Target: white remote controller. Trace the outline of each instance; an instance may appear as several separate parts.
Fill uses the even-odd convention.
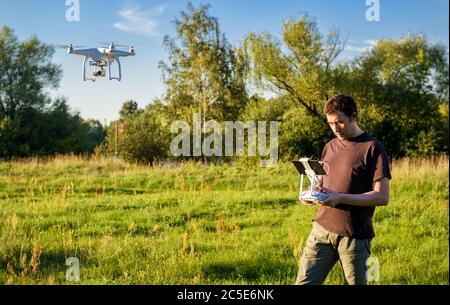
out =
[[[322,201],[328,198],[329,197],[327,194],[320,192],[316,192],[313,194],[312,195],[310,191],[304,191],[302,194],[301,199],[308,201],[314,201],[319,200],[317,201]]]

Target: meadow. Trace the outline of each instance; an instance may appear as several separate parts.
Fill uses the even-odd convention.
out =
[[[199,163],[189,162],[176,166],[163,165],[147,166],[126,163],[119,160],[70,156],[60,156],[53,158],[20,160],[0,163],[0,284],[293,284],[297,275],[298,263],[317,208],[300,204],[297,198],[299,183],[298,174],[290,162],[280,162],[273,168],[262,168],[242,163],[204,166]],[[449,203],[448,192],[449,176],[448,157],[443,156],[429,159],[401,159],[393,162],[390,201],[388,206],[377,208],[373,219],[376,235],[372,243],[372,256],[379,262],[380,279],[369,284],[449,284]],[[66,280],[66,259],[76,257],[80,264],[80,281]],[[343,279],[339,264],[335,265],[325,284],[343,284]]]

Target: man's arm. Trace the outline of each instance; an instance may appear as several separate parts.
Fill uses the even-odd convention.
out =
[[[389,178],[384,177],[374,182],[373,186],[373,190],[369,192],[361,194],[356,194],[338,193],[331,190],[327,188],[323,188],[322,191],[328,194],[330,196],[325,200],[319,203],[328,206],[335,206],[338,204],[345,204],[355,206],[363,207],[367,207],[384,206],[388,204],[389,198]]]

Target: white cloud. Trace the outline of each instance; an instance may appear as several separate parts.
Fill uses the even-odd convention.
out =
[[[165,6],[161,5],[145,11],[138,7],[129,8],[125,8],[118,12],[118,14],[123,20],[119,22],[114,23],[113,26],[117,29],[122,31],[127,32],[149,36],[162,36],[157,30],[158,24],[156,20],[156,17],[162,14],[165,10]]]
[[[360,47],[349,45],[345,47],[346,52],[347,51],[360,52],[364,52],[371,51],[369,50],[373,47]]]
[[[369,40],[364,40],[364,43],[369,45],[373,47],[377,45],[378,41],[379,40],[373,39],[367,39]]]
[[[346,45],[345,49],[346,51],[359,52],[361,53],[370,51],[371,49],[377,45],[378,40],[374,39],[368,39],[361,41],[355,40],[351,40],[347,41],[351,44],[347,45]]]

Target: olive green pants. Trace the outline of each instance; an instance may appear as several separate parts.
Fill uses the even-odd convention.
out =
[[[340,260],[344,275],[344,283],[352,285],[363,285],[367,284],[367,269],[366,262],[370,255],[370,239],[364,239],[360,240],[350,237],[341,236],[326,230],[316,222],[314,220],[313,226],[302,255],[299,262],[299,271],[296,282],[297,285],[318,285],[323,284],[327,276],[337,261]]]

